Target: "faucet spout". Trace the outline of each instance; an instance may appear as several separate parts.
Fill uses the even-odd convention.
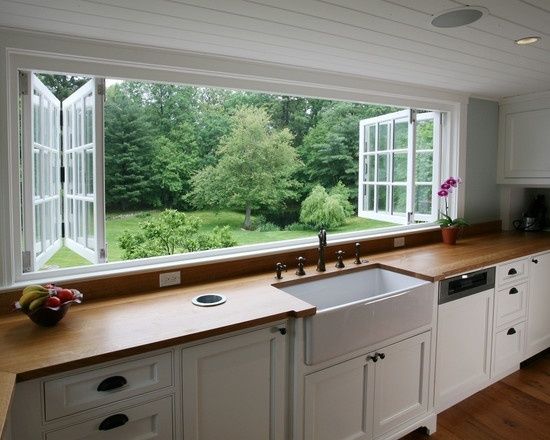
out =
[[[326,233],[326,229],[321,229],[318,235],[319,241],[319,246],[318,248],[319,256],[316,270],[319,272],[323,272],[326,271],[325,258],[325,249],[327,245]]]

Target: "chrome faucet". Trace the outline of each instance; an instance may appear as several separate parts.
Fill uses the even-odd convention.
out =
[[[321,229],[318,235],[319,241],[319,248],[318,246],[319,257],[316,270],[319,272],[322,272],[326,271],[325,260],[325,249],[327,245],[326,233],[326,229]]]

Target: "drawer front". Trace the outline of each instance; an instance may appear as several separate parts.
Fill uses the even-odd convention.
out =
[[[525,342],[525,321],[505,329],[495,334],[495,342],[493,372],[494,374],[498,374],[507,370],[520,363],[523,355]]]
[[[528,259],[521,259],[506,263],[502,264],[497,267],[497,285],[501,285],[510,283],[520,278],[528,276]]]
[[[528,283],[524,283],[516,284],[512,284],[505,288],[497,291],[496,296],[496,326],[499,327],[502,325],[525,318],[526,314],[527,295],[528,289]]]
[[[45,419],[51,420],[148,392],[166,387],[171,386],[173,381],[172,366],[172,352],[114,365],[107,367],[68,376],[44,382]]]
[[[172,396],[132,407],[123,408],[113,413],[59,430],[47,432],[45,436],[46,440],[142,440],[146,439],[165,440],[173,440],[173,407]]]

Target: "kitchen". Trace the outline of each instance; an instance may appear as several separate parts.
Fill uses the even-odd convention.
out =
[[[7,425],[18,438],[94,438],[102,421],[122,424],[120,413],[149,425],[158,438],[218,438],[224,433],[233,438],[396,438],[424,425],[433,431],[437,413],[519,367],[519,363],[550,346],[540,316],[549,303],[540,292],[546,283],[544,254],[550,247],[544,233],[499,234],[498,230],[510,231],[536,194],[548,187],[547,126],[548,112],[548,52],[544,50],[545,2],[512,2],[506,7],[487,0],[482,2],[489,11],[475,26],[433,32],[448,44],[456,36],[456,56],[466,56],[461,49],[485,27],[511,26],[509,48],[490,54],[469,42],[466,47],[477,55],[479,81],[463,69],[442,71],[442,49],[435,47],[433,57],[441,66],[419,67],[409,55],[411,77],[405,77],[372,63],[368,74],[358,74],[369,62],[339,62],[337,56],[300,57],[296,52],[261,51],[259,42],[248,41],[249,52],[209,50],[213,46],[188,34],[175,39],[155,37],[151,29],[144,33],[113,30],[113,17],[104,17],[104,25],[112,30],[111,41],[93,32],[93,13],[119,14],[125,2],[81,2],[83,16],[68,8],[62,26],[53,15],[54,0],[48,7],[4,1],[1,5],[2,71],[6,73],[0,93],[2,185],[1,212],[3,309],[7,310],[33,278],[16,273],[15,259],[17,178],[11,167],[18,160],[10,147],[18,112],[12,86],[20,69],[84,73],[92,75],[227,87],[440,110],[451,115],[449,175],[462,175],[464,182],[451,213],[473,223],[455,247],[441,244],[439,227],[398,231],[386,236],[327,237],[327,274],[317,275],[318,246],[315,239],[284,249],[273,248],[197,261],[172,259],[155,265],[117,268],[102,274],[86,268],[53,280],[84,291],[87,301],[72,310],[59,325],[47,330],[36,327],[23,316],[2,316],[3,350],[10,353],[0,365],[6,385],[1,402],[7,407],[12,403],[12,426]],[[437,353],[438,317],[438,287],[432,284],[430,316],[414,327],[317,360],[307,359],[309,327],[324,310],[278,289],[274,275],[277,261],[288,266],[281,283],[303,282],[318,276],[336,279],[349,273],[384,269],[432,282],[496,266],[494,285],[464,299],[485,300],[485,357],[469,387],[444,393],[438,386]],[[416,341],[422,356],[421,394],[404,378],[402,399],[417,395],[422,401],[401,418],[384,417],[384,405],[371,394],[381,389],[367,365],[392,365],[384,350],[404,341]],[[416,29],[431,26],[425,14],[388,2],[373,2]],[[117,365],[136,375],[136,388],[126,385],[101,395],[94,381],[117,376]],[[320,2],[297,2],[302,19],[313,3],[321,9],[306,16],[335,12],[353,24],[353,3],[320,7]],[[196,295],[218,291],[229,299],[218,307],[198,309],[190,303]],[[513,317],[498,316],[499,291],[516,300]],[[500,358],[500,335],[512,329],[517,351]],[[326,401],[314,400],[337,391],[351,400],[337,412]],[[180,272],[181,287],[159,288],[159,273]],[[531,34],[537,29],[544,38],[531,47],[519,47],[512,41]],[[354,381],[336,387],[339,369],[349,368]],[[354,242],[361,242],[361,257],[371,262],[353,266]],[[306,257],[305,278],[294,275],[295,259]],[[502,58],[507,50],[506,71],[495,72],[495,54]],[[323,420],[323,410],[342,416],[342,425]],[[345,269],[335,269],[334,253],[343,250]],[[456,6],[449,1],[430,6],[434,13]],[[411,405],[411,401],[400,401],[390,393],[389,405]],[[95,395],[82,396],[80,387],[94,386]],[[116,429],[145,429],[127,421]],[[246,361],[248,355],[263,365],[256,370]],[[525,21],[520,35],[512,16]],[[254,415],[249,431],[244,429],[247,414]],[[244,410],[233,404],[235,395],[241,396]],[[199,383],[202,374],[210,374],[211,383]],[[137,23],[144,13],[130,8]],[[168,20],[164,1],[158,15]],[[271,13],[285,16],[277,6]],[[363,386],[367,397],[356,395]],[[203,413],[198,402],[207,402]],[[21,407],[29,413],[21,419]],[[228,368],[216,368],[218,361]]]

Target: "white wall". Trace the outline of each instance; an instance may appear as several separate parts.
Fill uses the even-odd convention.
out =
[[[498,114],[499,108],[497,102],[471,98],[468,104],[467,130],[466,173],[464,177],[465,203],[464,217],[471,223],[495,220],[500,219],[499,206],[500,191],[496,182],[497,166],[498,124]]]

